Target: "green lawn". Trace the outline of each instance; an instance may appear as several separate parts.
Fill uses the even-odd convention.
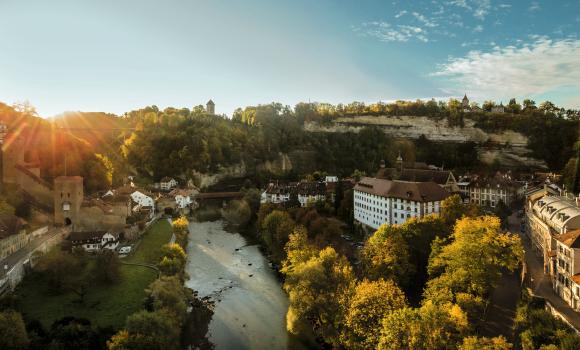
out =
[[[144,296],[144,289],[157,277],[157,273],[151,269],[139,266],[120,265],[121,281],[113,285],[91,285],[83,303],[78,303],[79,297],[73,293],[53,294],[41,274],[33,273],[27,276],[17,289],[15,293],[21,301],[21,310],[27,318],[39,320],[45,327],[49,327],[54,321],[66,316],[71,316],[89,319],[93,325],[102,327],[111,326],[117,328],[122,327],[127,316],[141,309]],[[160,256],[160,247],[169,241],[171,234],[171,225],[165,220],[161,220],[153,225],[143,236],[142,241],[133,255],[123,261],[156,263]],[[87,271],[94,262],[92,260],[87,267]]]
[[[158,263],[161,258],[161,254],[160,247],[169,242],[171,238],[172,234],[171,224],[165,219],[161,219],[152,225],[144,234],[135,252],[123,260],[127,262],[142,263],[150,263],[154,264]]]

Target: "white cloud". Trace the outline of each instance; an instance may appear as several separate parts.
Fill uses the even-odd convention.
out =
[[[424,42],[428,42],[429,40],[426,31],[420,27],[408,25],[392,25],[387,22],[365,22],[360,26],[352,28],[353,30],[367,36],[375,37],[384,42],[406,42],[412,39],[418,40]]]
[[[483,29],[484,29],[482,25],[478,25],[474,27],[473,32],[474,32],[478,33],[483,31]]]
[[[503,9],[510,8],[513,6],[510,4],[499,4],[498,7]]]
[[[540,10],[541,8],[538,1],[532,1],[530,7],[529,6],[528,11],[532,12]]]
[[[487,15],[491,9],[491,0],[452,0],[445,3],[448,5],[460,7],[472,13],[474,17],[480,20],[484,20]]]
[[[468,91],[477,98],[489,98],[511,96],[527,96],[543,94],[560,88],[569,89],[580,92],[580,40],[567,39],[555,40],[535,36],[533,43],[518,46],[494,47],[491,52],[471,51],[463,58],[452,58],[446,63],[439,66],[438,70],[431,75],[450,79],[457,92]]]
[[[407,11],[406,10],[402,10],[404,11],[400,11],[396,16],[395,14],[395,18],[399,18],[407,13]]]
[[[427,27],[435,27],[438,25],[433,20],[429,19],[420,13],[414,12],[412,14],[416,19]]]

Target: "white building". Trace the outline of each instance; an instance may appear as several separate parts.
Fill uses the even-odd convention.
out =
[[[325,179],[325,183],[334,183],[338,182],[338,177],[336,176],[326,176]]]
[[[99,251],[103,249],[115,250],[119,244],[119,234],[103,231],[93,231],[89,232],[72,232],[68,238],[71,243],[73,248],[78,247],[82,247],[85,251],[90,252],[95,252]]]
[[[553,284],[554,291],[567,303],[576,311],[580,311],[580,230],[575,230],[556,237],[556,263]]]
[[[441,201],[451,194],[434,182],[409,182],[365,177],[354,187],[354,220],[376,230],[383,224],[401,224],[411,217],[422,217],[426,215],[439,213]]]
[[[160,182],[160,189],[163,190],[168,191],[177,186],[179,184],[178,183],[175,179],[168,177],[164,177]]]
[[[289,201],[291,193],[294,189],[296,187],[296,183],[282,184],[271,182],[262,194],[261,197],[261,203],[268,203],[279,204],[284,203]]]
[[[189,206],[194,203],[194,198],[195,194],[199,193],[199,191],[194,189],[175,189],[168,194],[174,198],[178,209],[183,209]]]
[[[142,210],[149,210],[149,217],[152,218],[155,213],[155,200],[150,196],[138,191],[134,191],[130,196],[132,200],[136,205],[132,209],[133,212],[139,212]]]
[[[309,203],[321,201],[326,201],[326,187],[325,183],[321,182],[301,182],[297,184],[296,189],[297,197],[301,207],[306,207]]]

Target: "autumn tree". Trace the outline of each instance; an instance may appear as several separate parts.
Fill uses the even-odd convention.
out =
[[[262,238],[271,252],[273,260],[277,262],[284,260],[284,247],[289,237],[295,226],[295,224],[287,212],[279,210],[274,210],[264,218],[261,227],[261,234]]]
[[[367,239],[361,253],[361,260],[365,278],[373,280],[377,280],[381,278],[394,280],[398,284],[403,286],[408,283],[410,274],[414,272],[414,268],[409,262],[409,248],[402,234],[402,227],[398,225],[393,225],[383,224],[379,228],[372,236]]]
[[[463,342],[459,345],[458,350],[512,350],[512,345],[502,336],[492,338],[482,337],[470,336],[463,339]]]
[[[186,261],[187,257],[184,250],[179,244],[175,243],[169,243],[171,244],[166,244],[162,247],[161,251],[163,255],[159,264],[159,268],[164,275],[170,276],[182,273],[185,266]]]
[[[339,341],[340,328],[344,311],[340,300],[346,296],[352,290],[354,277],[351,267],[345,257],[339,255],[333,248],[328,247],[312,255],[310,247],[306,244],[307,254],[303,256],[302,252],[288,252],[289,258],[282,270],[286,277],[284,288],[289,297],[289,305],[286,319],[288,331],[295,334],[301,333],[303,324],[312,324],[316,334],[320,336],[329,344],[338,345]],[[302,231],[296,238],[300,241],[304,239]],[[290,244],[298,243],[291,239]]]
[[[504,269],[514,271],[522,261],[523,255],[523,250],[519,236],[501,231],[500,220],[496,217],[488,216],[472,218],[466,217],[457,221],[450,243],[440,248],[439,253],[432,256],[429,268],[435,274],[429,282],[424,294],[426,299],[437,303],[450,302],[456,294],[462,292],[485,297],[491,288],[496,283]]]
[[[175,276],[163,276],[151,283],[145,291],[146,295],[146,304],[149,311],[165,311],[175,317],[180,323],[184,321],[187,314],[187,307],[193,296],[190,290],[184,287],[183,284],[179,278]]]
[[[434,350],[455,348],[455,344],[459,343],[468,330],[468,322],[467,317],[460,307],[452,304],[436,305],[429,301],[419,308],[415,309],[406,307],[392,311],[383,319],[381,332],[377,349],[384,350],[390,349],[395,350],[402,350],[407,349],[412,350],[417,349]]]
[[[364,280],[357,285],[352,296],[347,299],[348,305],[345,306],[344,328],[341,334],[341,343],[349,349],[374,349],[377,347],[381,329],[383,317],[388,313],[406,306],[406,302],[404,294],[394,282],[381,280],[373,281]]]

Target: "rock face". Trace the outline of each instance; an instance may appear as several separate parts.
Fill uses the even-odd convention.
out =
[[[475,126],[475,121],[465,118],[463,127],[449,127],[446,119],[436,120],[428,117],[408,116],[356,116],[336,119],[331,125],[325,125],[314,122],[308,122],[304,124],[305,131],[318,132],[352,132],[357,133],[365,127],[379,127],[388,135],[395,138],[410,139],[417,139],[424,134],[429,140],[441,142],[467,142],[471,141],[480,144],[490,141],[494,146],[484,148],[478,147],[480,160],[491,165],[496,159],[503,165],[514,167],[532,167],[542,169],[548,169],[544,161],[530,157],[530,151],[527,147],[528,139],[525,135],[511,130],[507,130],[499,133],[489,133]]]

